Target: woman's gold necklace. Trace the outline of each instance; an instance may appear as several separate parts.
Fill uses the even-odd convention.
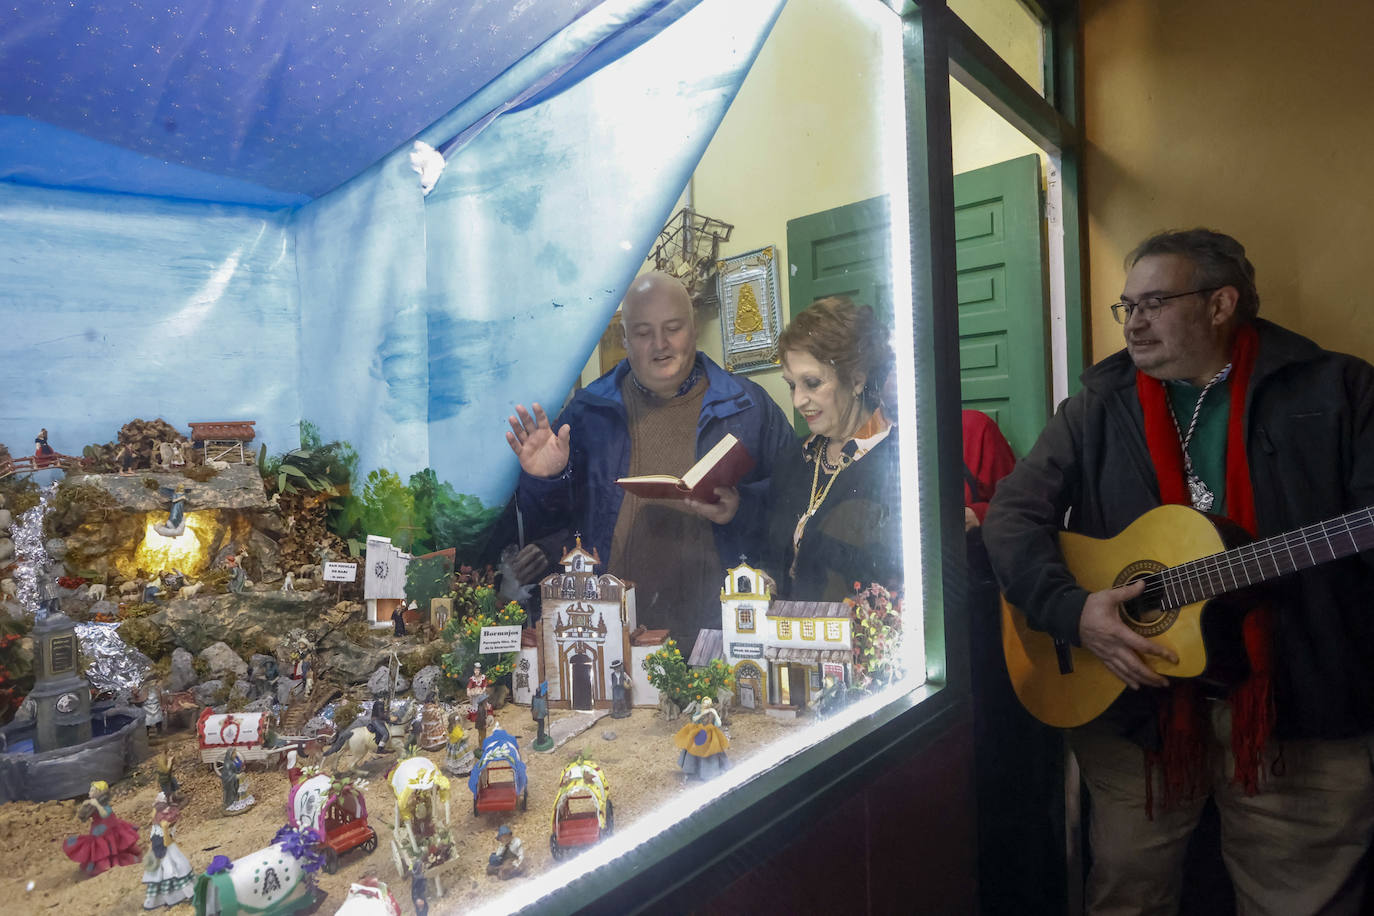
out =
[[[842,452],[833,470],[828,472],[829,478],[823,488],[820,487],[820,475],[822,463],[827,463],[830,439],[825,437],[817,450],[815,466],[807,510],[798,520],[794,533],[794,555],[790,571],[792,577],[796,576],[796,566],[800,542],[809,519],[816,513],[825,500],[839,475],[852,461],[850,456]]]

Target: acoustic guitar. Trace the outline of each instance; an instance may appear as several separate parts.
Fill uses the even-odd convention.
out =
[[[1081,586],[1093,592],[1145,579],[1144,593],[1123,605],[1122,619],[1130,628],[1176,653],[1177,665],[1153,656],[1145,659],[1152,669],[1169,677],[1232,680],[1246,671],[1240,639],[1240,612],[1222,606],[1204,615],[1209,606],[1224,603],[1222,597],[1279,577],[1374,547],[1374,507],[1228,549],[1235,537],[1205,515],[1186,506],[1168,505],[1150,510],[1113,538],[1099,539],[1069,532],[1059,534],[1059,544],[1068,568]],[[1090,650],[1058,643],[1045,632],[1030,629],[1023,612],[1002,599],[1003,651],[1013,688],[1027,710],[1044,723],[1061,728],[1082,725],[1102,714],[1126,687]]]

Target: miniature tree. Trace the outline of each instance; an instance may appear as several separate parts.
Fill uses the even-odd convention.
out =
[[[490,626],[522,625],[528,617],[525,611],[515,600],[500,606],[495,589],[490,583],[492,574],[489,569],[481,573],[464,566],[460,571],[458,584],[451,596],[455,599],[451,618],[441,632],[441,638],[452,646],[451,651],[442,656],[440,663],[446,677],[464,683],[474,661],[482,660],[484,673],[493,683],[513,673],[518,653],[503,653],[494,657],[490,654],[483,655],[478,651],[482,627]]]
[[[422,612],[427,612],[432,599],[448,595],[452,587],[453,574],[452,559],[446,556],[441,555],[432,557],[416,557],[407,564],[405,592],[406,599],[415,603]]]
[[[902,675],[900,652],[902,629],[902,601],[881,585],[871,584],[864,590],[855,582],[856,595],[844,601],[855,609],[852,634],[855,682],[857,688],[870,691],[879,689],[899,679]]]
[[[642,664],[650,684],[680,708],[709,697],[715,702],[722,690],[733,690],[735,685],[734,674],[722,659],[713,659],[707,666],[689,669],[675,641],[669,638],[662,648],[647,656]]]

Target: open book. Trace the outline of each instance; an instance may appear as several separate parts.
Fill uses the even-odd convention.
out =
[[[735,486],[754,466],[755,460],[733,434],[728,434],[680,478],[667,475],[653,475],[619,478],[616,482],[627,491],[643,498],[672,499],[692,498],[705,503],[717,503],[719,499],[714,492],[715,488]]]

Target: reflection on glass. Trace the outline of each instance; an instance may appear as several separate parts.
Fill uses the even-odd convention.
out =
[[[1034,13],[1020,0],[949,0],[948,7],[1042,96],[1045,90],[1044,68],[1045,42],[1044,26]]]

